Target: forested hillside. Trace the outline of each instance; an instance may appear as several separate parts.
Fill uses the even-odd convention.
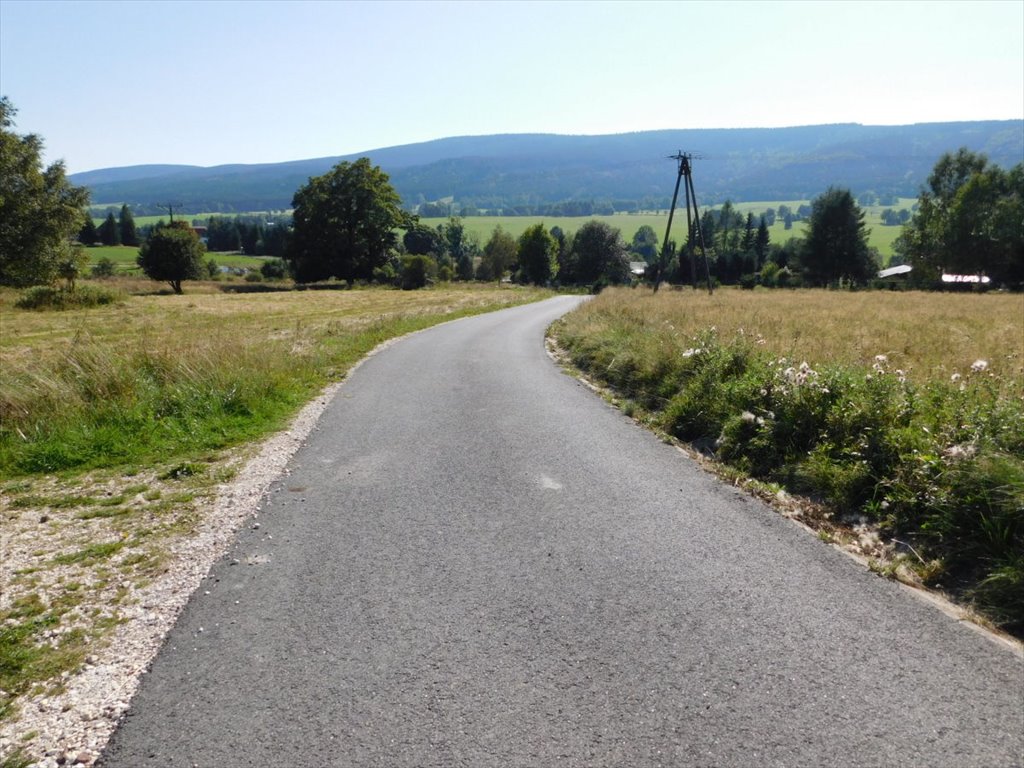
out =
[[[855,192],[915,196],[939,156],[962,147],[985,154],[996,164],[1007,168],[1024,160],[1024,121],[982,121],[891,126],[848,124],[767,129],[666,130],[599,136],[524,134],[450,138],[347,155],[271,164],[202,167],[153,165],[97,170],[71,176],[72,182],[90,187],[94,205],[129,203],[137,213],[158,212],[157,205],[173,200],[187,212],[274,210],[289,208],[294,191],[312,176],[322,174],[340,161],[366,156],[387,172],[407,207],[452,198],[456,210],[471,214],[474,209],[534,214],[538,207],[569,201],[583,201],[619,211],[667,207],[675,179],[675,164],[666,158],[679,149],[696,154],[695,179],[701,202],[810,199],[831,185],[845,186]]]

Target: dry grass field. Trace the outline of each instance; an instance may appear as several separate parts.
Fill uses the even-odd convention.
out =
[[[1024,396],[1024,294],[940,294],[920,292],[847,292],[814,290],[770,291],[745,291],[726,288],[709,295],[705,291],[661,290],[656,295],[645,289],[606,291],[598,304],[578,311],[573,323],[584,335],[606,324],[612,315],[632,318],[643,324],[645,344],[675,346],[680,353],[693,346],[693,338],[713,327],[722,340],[745,337],[779,356],[814,365],[833,363],[870,367],[877,355],[885,355],[893,368],[904,370],[913,382],[948,381],[954,373],[965,374],[978,359],[988,361],[988,373],[1010,391]]]

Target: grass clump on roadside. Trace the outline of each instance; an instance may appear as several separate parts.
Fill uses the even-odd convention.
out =
[[[913,327],[888,294],[783,293],[769,297],[722,291],[714,298],[675,292],[610,291],[564,319],[555,335],[576,366],[646,411],[658,428],[713,452],[718,459],[745,474],[821,500],[847,518],[867,517],[891,537],[907,542],[919,556],[923,579],[970,598],[996,622],[1018,633],[1024,628],[1024,381],[1020,367],[1020,314],[1022,297],[930,297],[927,305],[911,300],[920,315]],[[988,313],[968,321],[986,324],[998,335],[988,341],[976,337],[969,353],[949,345],[948,339],[965,332],[956,319],[958,298],[1009,299],[982,305],[972,301],[964,314]],[[878,338],[894,323],[904,323],[901,346],[875,346],[873,356],[849,349]],[[851,303],[863,310],[862,320],[853,327],[844,319]],[[833,310],[806,312],[825,296]],[[1007,347],[997,333],[1009,327],[1012,343]]]
[[[30,595],[17,601],[7,610],[0,613],[0,699],[0,721],[11,717],[14,713],[17,697],[27,692],[36,684],[58,678],[61,672],[78,668],[85,657],[87,643],[85,634],[79,629],[53,634],[53,642],[28,642],[32,638],[38,637],[49,631],[53,632],[60,624],[61,616],[68,611],[68,606],[48,606],[36,595]]]

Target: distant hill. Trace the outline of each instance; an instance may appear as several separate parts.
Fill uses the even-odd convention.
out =
[[[844,124],[767,129],[718,129],[666,130],[595,136],[531,134],[455,137],[346,155],[272,164],[215,166],[151,165],[96,170],[70,176],[72,182],[90,187],[94,205],[129,203],[139,213],[169,200],[182,204],[184,212],[278,210],[290,207],[293,193],[312,176],[322,174],[338,162],[366,156],[386,171],[407,206],[451,197],[459,207],[508,208],[577,200],[611,202],[619,211],[634,205],[647,208],[668,206],[675,180],[675,164],[666,158],[678,150],[695,153],[694,182],[700,204],[733,201],[810,199],[832,185],[849,188],[857,195],[867,192],[915,197],[940,155],[963,146],[986,155],[996,164],[1007,168],[1024,161],[1024,121],[979,121],[888,126]]]
[[[171,175],[181,171],[200,168],[199,166],[179,165],[140,165],[132,166],[102,169],[74,174],[75,184],[88,186],[131,181],[135,181]]]

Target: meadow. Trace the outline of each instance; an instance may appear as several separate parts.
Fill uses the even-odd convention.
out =
[[[901,570],[974,604],[994,621],[1016,632],[1024,632],[1024,295],[926,293],[719,290],[713,295],[687,290],[610,289],[555,325],[553,333],[573,365],[615,394],[627,411],[669,436],[694,444],[739,477],[753,479],[772,494],[785,490],[824,506],[830,519],[876,524],[889,543],[888,573]]]
[[[118,274],[139,276],[143,273],[137,265],[136,260],[139,251],[138,247],[128,246],[100,246],[85,247],[85,252],[89,259],[89,266],[93,266],[101,259],[105,258],[112,261]],[[252,270],[258,270],[268,257],[248,256],[243,254],[226,252],[207,252],[205,260],[213,260],[220,266],[224,266]]]

